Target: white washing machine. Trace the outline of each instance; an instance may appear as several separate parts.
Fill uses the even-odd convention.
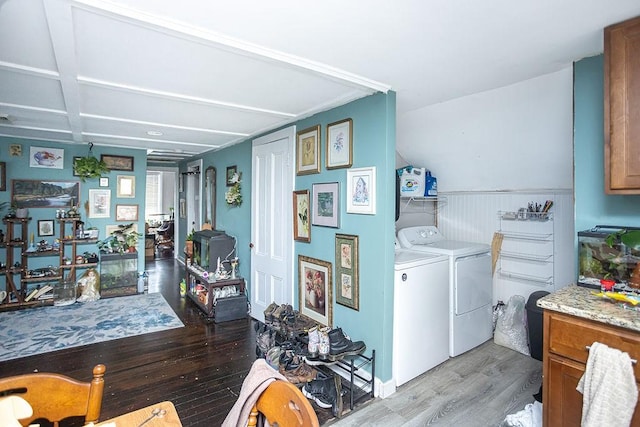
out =
[[[402,249],[396,249],[395,258],[394,291],[393,347],[392,366],[394,379],[397,387],[418,376],[448,359],[449,355],[448,312],[449,291],[448,282],[448,260],[446,256],[429,254]]]
[[[486,244],[450,240],[446,240],[435,226],[417,226],[402,229],[398,231],[398,239],[402,247],[410,250],[437,255],[446,255],[449,259],[449,269],[448,278],[450,290],[449,299],[449,355],[454,357],[474,348],[492,338],[492,279],[490,246]]]

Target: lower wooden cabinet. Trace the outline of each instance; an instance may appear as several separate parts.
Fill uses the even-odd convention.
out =
[[[556,312],[545,310],[544,317],[543,386],[543,426],[580,426],[582,413],[583,395],[575,389],[585,370],[589,352],[586,347],[596,341],[629,353],[632,359],[640,358],[640,333],[606,324]],[[640,397],[631,424],[635,427],[640,427]],[[636,362],[634,369],[637,384],[640,383],[640,368]]]

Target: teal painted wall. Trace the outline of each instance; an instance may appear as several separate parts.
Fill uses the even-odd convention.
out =
[[[249,246],[251,235],[251,154],[252,148],[250,140],[243,142],[222,150],[216,151],[202,156],[203,162],[203,171],[212,166],[216,168],[216,221],[215,228],[237,238],[237,253],[240,263],[238,267],[239,274],[243,277],[250,278],[250,253]],[[236,166],[238,172],[242,173],[241,184],[242,204],[238,207],[228,206],[225,200],[225,192],[229,189],[226,185],[226,169],[230,166]],[[177,218],[180,222],[180,230],[185,230],[185,234],[191,231],[191,227],[187,225],[186,218]],[[178,241],[176,248],[184,248],[185,235],[177,236]],[[186,171],[186,164],[201,157],[194,157],[187,162],[183,162],[180,166],[180,173]],[[185,198],[185,192],[179,193],[179,198]]]
[[[392,374],[391,368],[393,297],[393,281],[395,217],[395,142],[396,102],[395,93],[373,95],[294,123],[299,131],[319,124],[321,128],[321,170],[319,174],[296,176],[295,190],[307,189],[311,191],[313,183],[340,182],[340,229],[312,226],[310,243],[295,242],[294,248],[295,278],[297,284],[297,256],[303,255],[331,262],[334,269],[333,293],[335,302],[335,233],[359,235],[360,269],[360,311],[333,303],[333,326],[342,328],[353,340],[365,340],[368,355],[372,349],[376,349],[376,376],[384,381],[390,379]],[[250,277],[250,252],[248,246],[250,241],[251,201],[251,140],[203,156],[203,169],[213,165],[217,170],[217,227],[237,237],[240,262],[240,274],[245,278]],[[375,166],[377,178],[377,215],[346,214],[346,169],[325,170],[325,149],[326,125],[346,118],[353,118],[353,168]],[[224,201],[226,166],[236,165],[242,174],[243,205],[239,207],[229,208]],[[186,161],[180,167],[181,171],[186,170]]]
[[[109,187],[99,187],[99,179],[91,179],[80,183],[80,210],[81,218],[85,223],[85,227],[98,227],[101,239],[106,236],[105,229],[107,225],[125,224],[129,222],[115,222],[116,204],[137,204],[139,208],[138,230],[144,233],[144,218],[146,175],[146,152],[142,150],[122,149],[114,149],[106,147],[94,146],[92,152],[98,158],[103,154],[130,156],[134,156],[134,171],[112,171],[102,177],[109,177]],[[74,157],[84,157],[88,155],[88,144],[67,144],[43,141],[37,141],[0,137],[0,161],[6,162],[7,184],[7,190],[0,193],[0,202],[10,201],[12,179],[27,180],[80,181],[79,177],[73,176],[72,162]],[[63,169],[38,168],[29,166],[30,146],[59,149],[64,149],[64,158]],[[89,218],[84,207],[85,202],[89,200],[89,189],[107,189],[111,191],[110,218]],[[59,231],[58,224],[54,222],[54,237],[38,237],[37,226],[38,220],[55,219],[56,208],[31,208],[28,213],[32,219],[29,224],[29,236],[33,231],[35,243],[43,239],[50,241],[55,237],[59,237]],[[117,179],[118,175],[135,176],[135,198],[117,198]],[[58,265],[60,259],[49,257],[45,259],[30,258],[29,268],[37,268],[48,265]],[[138,241],[138,268],[141,272],[144,268],[144,237]],[[9,147],[12,143],[22,145],[22,156],[9,156]],[[98,252],[96,245],[83,245],[77,247],[81,254],[83,251]],[[4,210],[0,215],[4,216],[8,211]]]
[[[576,232],[587,229],[599,224],[631,226],[640,226],[640,195],[607,195],[604,191],[604,108],[603,86],[604,82],[604,56],[600,55],[580,60],[574,64],[574,143]]]

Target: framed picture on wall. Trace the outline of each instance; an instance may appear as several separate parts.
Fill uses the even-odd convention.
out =
[[[336,286],[336,303],[349,307],[355,310],[359,310],[359,270],[358,235],[336,234],[335,239]]]
[[[54,234],[54,220],[38,220],[38,236],[40,237],[49,236],[53,236]]]
[[[135,198],[135,176],[130,176],[118,175],[117,178],[117,197],[122,198]]]
[[[314,174],[320,172],[320,125],[316,125],[316,126],[297,132],[296,155],[296,171],[297,175]]]
[[[134,157],[130,156],[106,155],[101,155],[101,160],[105,162],[110,170],[130,171],[134,171]]]
[[[299,285],[299,305],[301,313],[323,325],[332,327],[332,263],[309,257],[299,254],[298,259]]]
[[[226,186],[232,186],[235,184],[234,180],[234,176],[237,172],[237,167],[235,164],[234,166],[230,166],[226,168]]]
[[[74,206],[78,204],[80,192],[80,181],[25,180],[13,179],[12,182],[12,190],[11,201],[19,208],[61,208]]]
[[[309,190],[299,190],[293,192],[293,204],[294,240],[309,243],[310,241],[309,203]]]
[[[110,214],[111,190],[97,189],[89,189],[89,218],[109,218]]]
[[[29,167],[42,168],[63,169],[64,165],[64,149],[59,149],[44,147],[31,146],[30,148]]]
[[[312,224],[314,225],[339,228],[339,182],[331,183],[317,183],[312,185]]]
[[[354,124],[350,118],[327,125],[326,140],[326,169],[348,168],[352,166],[353,159],[352,124]]]
[[[116,221],[138,221],[138,205],[136,204],[129,205],[127,204],[116,204]]]
[[[347,213],[375,215],[376,211],[376,167],[364,167],[366,168],[349,169],[347,172],[347,193],[346,197],[347,203]]]

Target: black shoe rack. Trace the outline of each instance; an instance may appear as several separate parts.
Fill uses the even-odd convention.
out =
[[[348,391],[349,409],[353,410],[356,403],[374,398],[375,394],[375,349],[372,349],[370,356],[363,354],[346,356],[334,362],[325,362],[321,360],[314,360],[308,364],[330,375],[336,374],[341,376],[342,382],[342,389]],[[302,334],[295,334],[293,337],[289,334],[284,334],[278,329],[272,327],[260,321],[256,321],[255,331],[260,331],[269,330],[276,335],[276,345],[280,345],[285,341],[295,341],[303,345],[307,345],[308,341],[306,333]],[[363,376],[364,369],[370,365],[371,372],[370,380]],[[346,374],[346,378],[338,372],[338,369]]]

